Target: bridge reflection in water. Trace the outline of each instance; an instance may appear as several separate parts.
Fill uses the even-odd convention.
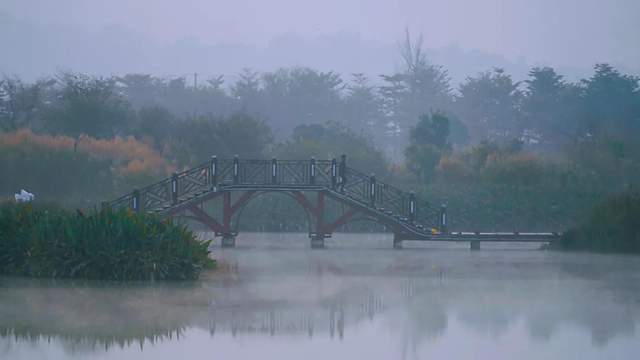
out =
[[[363,258],[355,257],[364,250],[345,249],[317,252],[302,249],[294,251],[278,250],[276,256],[269,251],[226,251],[227,259],[240,261],[238,272],[207,273],[202,281],[188,284],[164,283],[141,285],[122,285],[0,278],[0,345],[10,342],[9,348],[37,348],[51,342],[62,344],[70,352],[107,352],[116,358],[120,355],[111,348],[147,347],[162,343],[205,341],[193,332],[209,333],[208,341],[235,339],[242,343],[259,339],[283,337],[294,344],[297,338],[321,338],[344,342],[369,336],[397,344],[402,352],[418,351],[420,344],[450,337],[456,344],[477,336],[484,341],[502,342],[506,335],[523,334],[543,345],[565,335],[567,328],[591,337],[591,341],[581,341],[582,346],[599,348],[637,338],[636,326],[640,318],[639,288],[629,282],[640,268],[636,259],[624,257],[591,256],[587,258],[561,254],[556,257],[537,252],[512,252],[508,258],[493,252],[481,257],[458,251],[393,252],[380,249],[366,250]],[[373,261],[373,253],[384,255]]]
[[[438,207],[415,196],[414,192],[407,192],[348,166],[345,154],[339,160],[276,160],[219,159],[215,156],[209,161],[156,183],[134,191],[104,205],[116,208],[130,207],[135,211],[144,211],[185,218],[200,222],[210,229],[221,241],[223,247],[234,247],[242,212],[250,201],[267,193],[279,193],[291,197],[301,206],[307,218],[312,248],[323,248],[326,239],[347,223],[360,220],[369,220],[380,224],[393,234],[393,246],[400,249],[404,240],[469,242],[472,249],[480,249],[480,242],[553,242],[560,234],[553,232],[487,232],[467,231],[462,227],[458,229],[450,229],[445,205]],[[204,205],[221,199],[218,216],[213,215]],[[327,201],[339,204],[339,213],[330,215],[327,210]]]
[[[382,299],[371,296],[352,303],[336,300],[322,306],[321,309],[303,306],[299,308],[284,304],[280,305],[267,303],[259,304],[248,310],[244,306],[236,308],[237,305],[226,306],[213,304],[209,312],[209,330],[212,337],[216,332],[229,333],[234,337],[239,334],[288,335],[307,335],[312,338],[316,333],[323,334],[328,334],[330,338],[337,337],[343,339],[345,331],[345,323],[356,324],[367,319],[371,320],[383,310]]]

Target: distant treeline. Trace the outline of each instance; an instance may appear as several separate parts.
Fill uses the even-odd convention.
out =
[[[395,161],[399,161],[408,142],[409,131],[422,115],[437,111],[446,114],[450,121],[450,142],[458,148],[485,140],[506,141],[517,138],[538,149],[555,149],[569,142],[603,133],[624,137],[629,137],[629,130],[637,131],[640,106],[637,77],[623,74],[609,64],[596,64],[592,77],[569,83],[551,67],[534,67],[525,82],[516,82],[500,68],[494,68],[478,74],[472,74],[455,89],[444,66],[431,64],[418,46],[407,40],[401,52],[405,65],[403,70],[371,79],[362,74],[353,74],[348,80],[333,72],[322,72],[307,68],[288,68],[261,73],[246,69],[228,84],[223,76],[200,81],[197,85],[187,78],[164,79],[147,74],[131,74],[98,78],[65,72],[33,83],[25,83],[18,78],[6,77],[0,81],[0,128],[5,132],[27,127],[36,131],[74,136],[84,134],[98,138],[132,135],[141,138],[147,136],[162,144],[173,134],[172,124],[176,122],[217,119],[242,112],[271,128],[271,134],[260,139],[254,147],[242,138],[220,147],[249,155],[259,153],[263,142],[269,142],[271,136],[280,141],[289,137],[297,126],[335,122],[359,134],[366,134]],[[256,127],[260,135],[269,132],[265,127]],[[242,135],[257,136],[250,132]]]
[[[0,193],[6,197],[23,185],[50,200],[73,199],[86,205],[208,159],[211,155],[253,158],[330,158],[348,153],[350,164],[406,188],[416,190],[436,204],[448,202],[452,223],[470,230],[561,230],[579,220],[590,207],[605,197],[638,183],[640,166],[640,80],[635,76],[624,74],[607,64],[597,64],[591,77],[570,83],[550,67],[532,68],[526,81],[519,83],[498,67],[470,77],[454,89],[444,67],[430,63],[419,46],[407,40],[401,50],[405,69],[373,79],[357,73],[346,79],[335,73],[303,68],[290,68],[261,73],[245,69],[232,84],[219,77],[195,84],[185,78],[164,79],[145,74],[132,74],[99,78],[65,72],[30,84],[9,76],[0,81],[0,170],[13,176],[0,176]],[[280,224],[287,219],[271,214],[268,223]],[[116,154],[127,143],[127,157]]]

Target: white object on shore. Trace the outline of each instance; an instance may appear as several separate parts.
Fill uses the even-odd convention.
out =
[[[15,201],[19,203],[33,201],[35,197],[35,195],[23,189],[21,189],[20,193],[17,193],[13,196],[15,197]]]

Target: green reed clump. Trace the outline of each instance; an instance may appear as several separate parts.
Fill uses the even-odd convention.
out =
[[[168,218],[164,219],[150,214],[137,214],[127,210],[106,209],[85,214],[54,207],[41,208],[28,204],[0,204],[0,274],[41,277],[95,279],[108,280],[180,280],[197,279],[203,268],[215,265],[209,257],[209,241],[199,241],[192,231]]]
[[[568,250],[583,250],[601,252],[632,253],[640,253],[640,192],[629,192],[611,197],[594,208],[587,220],[575,228],[565,233],[558,247]]]

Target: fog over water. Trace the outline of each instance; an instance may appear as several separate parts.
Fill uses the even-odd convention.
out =
[[[221,270],[205,274],[198,282],[189,284],[167,283],[119,285],[39,281],[2,278],[0,282],[0,357],[11,359],[80,359],[90,357],[106,359],[159,359],[190,358],[207,354],[221,358],[255,358],[274,353],[282,359],[366,358],[370,359],[465,358],[578,359],[631,359],[640,349],[640,335],[637,330],[640,319],[640,259],[632,256],[570,254],[539,251],[515,244],[494,246],[488,251],[472,252],[463,246],[420,244],[400,251],[391,249],[391,238],[386,235],[336,235],[326,250],[310,251],[306,234],[243,234],[238,237],[238,249],[214,249],[215,257],[221,261]]]
[[[0,0],[0,204],[22,189],[35,193],[36,204],[61,204],[72,211],[28,221],[22,212],[9,212],[2,226],[19,235],[1,236],[3,273],[36,276],[79,276],[122,279],[117,270],[130,278],[185,278],[185,271],[164,271],[186,264],[195,279],[206,260],[206,249],[173,251],[148,240],[181,241],[193,235],[164,225],[145,231],[134,215],[117,214],[121,227],[109,220],[94,228],[101,237],[89,237],[90,210],[105,203],[178,217],[189,211],[230,242],[240,228],[236,248],[211,247],[217,266],[193,282],[102,282],[40,279],[0,276],[0,360],[9,359],[302,359],[637,359],[640,351],[640,257],[583,253],[576,250],[640,253],[636,220],[640,211],[640,125],[640,0],[233,0]],[[530,232],[553,233],[563,251],[548,251],[536,243],[482,243],[481,251],[471,251],[468,243],[403,242],[403,249],[392,249],[393,234],[373,234],[386,226],[396,232],[396,240],[411,236],[441,240],[448,231],[509,232],[508,238]],[[325,249],[310,250],[310,234],[318,242],[338,228]],[[114,247],[87,255],[90,242]],[[379,220],[377,228],[361,220]],[[275,165],[251,159],[273,159]],[[241,231],[285,231],[280,234]],[[130,251],[138,239],[141,251]]]
[[[61,69],[101,74],[137,72],[179,76],[196,72],[206,75],[234,75],[244,67],[265,71],[288,66],[306,66],[343,73],[364,72],[373,75],[391,71],[398,65],[396,46],[406,28],[416,34],[422,33],[432,61],[448,66],[455,82],[493,66],[502,66],[520,80],[532,65],[551,65],[572,78],[587,75],[595,62],[609,62],[628,72],[640,73],[640,47],[634,45],[640,29],[640,3],[634,0],[615,0],[604,2],[595,0],[529,1],[522,0],[454,1],[381,0],[321,1],[278,0],[270,1],[248,0],[228,2],[199,0],[181,1],[179,7],[169,0],[145,1],[112,0],[108,2],[71,0],[45,1],[4,0],[0,6],[0,41],[3,45],[3,55],[0,59],[0,72],[32,78]]]

